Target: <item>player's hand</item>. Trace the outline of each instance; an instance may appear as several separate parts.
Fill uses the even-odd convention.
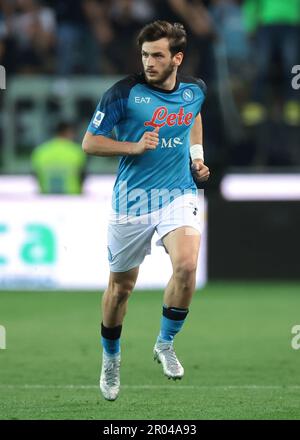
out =
[[[159,142],[159,127],[154,127],[156,128],[152,131],[145,131],[139,142],[133,144],[133,149],[132,154],[142,154],[147,150],[155,150]]]
[[[206,181],[207,181],[210,175],[210,173],[209,168],[205,165],[203,161],[199,159],[195,159],[192,164],[192,167],[191,165],[193,175],[197,181],[201,182]]]

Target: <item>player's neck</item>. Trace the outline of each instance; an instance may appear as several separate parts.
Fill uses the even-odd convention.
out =
[[[165,90],[173,90],[176,84],[176,74],[174,78],[169,78],[163,83],[161,88],[163,88]]]

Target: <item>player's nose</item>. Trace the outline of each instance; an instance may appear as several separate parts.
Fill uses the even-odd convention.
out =
[[[147,68],[155,66],[154,65],[154,59],[150,56],[149,56],[146,61],[146,66]]]

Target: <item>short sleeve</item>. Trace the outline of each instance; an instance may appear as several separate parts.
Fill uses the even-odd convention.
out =
[[[115,85],[106,91],[102,97],[97,107],[88,127],[88,131],[95,135],[103,135],[105,136],[110,135],[113,129],[125,115],[127,103],[127,99],[122,93],[122,92],[116,83]]]
[[[194,85],[194,90],[196,94],[195,115],[197,116],[201,111],[202,105],[205,100],[207,92],[207,87],[205,83],[202,79],[193,77],[194,76],[179,75],[179,81],[185,84]]]
[[[207,86],[203,80],[199,78],[196,79],[197,84],[203,93],[205,99],[207,92]]]
[[[200,90],[201,96],[200,94],[199,106],[197,111],[196,116],[200,113],[201,113],[202,106],[205,100],[207,91],[207,87],[205,83],[202,79],[198,78],[196,80],[195,78],[195,83],[196,83]]]

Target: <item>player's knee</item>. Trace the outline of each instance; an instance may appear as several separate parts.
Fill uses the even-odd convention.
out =
[[[177,262],[174,268],[174,277],[178,280],[185,283],[189,284],[189,283],[193,282],[196,273],[197,263],[196,261],[190,258],[186,258]]]
[[[129,281],[125,281],[123,282],[112,282],[111,285],[111,293],[112,295],[118,303],[122,303],[127,301],[133,289],[134,285],[135,284]]]

